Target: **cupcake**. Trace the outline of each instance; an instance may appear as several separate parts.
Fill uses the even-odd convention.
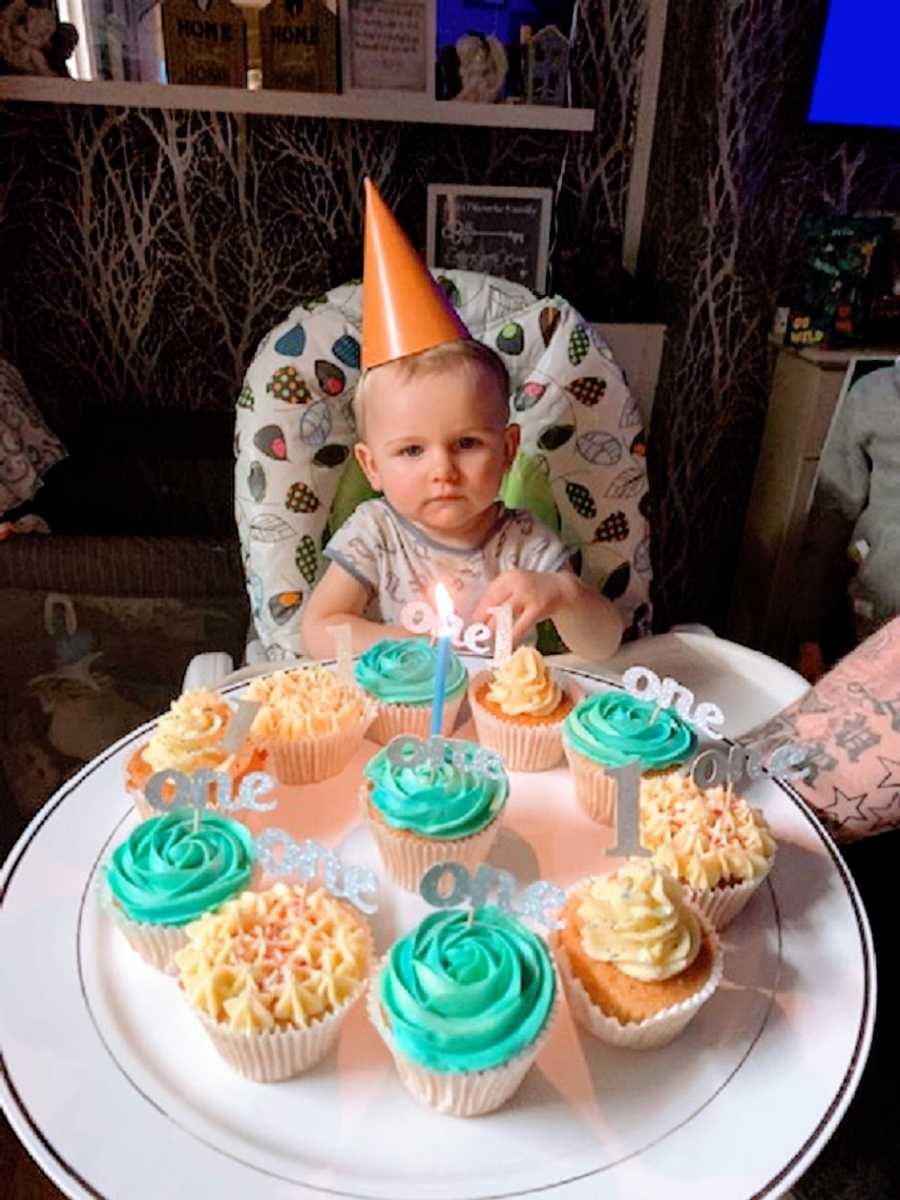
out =
[[[553,935],[560,972],[574,1018],[587,1032],[612,1045],[640,1049],[662,1046],[678,1035],[714,992],[722,976],[722,954],[713,928],[691,907],[680,884],[648,859],[630,859],[612,873],[584,881],[573,889],[562,913],[564,927]]]
[[[194,810],[180,809],[146,820],[136,827],[124,842],[115,849],[103,873],[102,898],[105,907],[133,948],[149,963],[162,971],[171,965],[174,953],[185,944],[185,927],[206,912],[213,910],[248,887],[254,874],[255,848],[250,832],[238,822],[211,812],[203,812],[197,823]]]
[[[410,751],[408,761],[393,762],[389,747],[376,752],[365,768],[360,800],[389,876],[402,887],[416,892],[423,874],[438,862],[458,861],[471,871],[487,858],[496,835],[509,790],[508,780],[501,763],[491,774],[475,765],[481,749],[475,742],[455,741],[445,743],[440,760],[417,761]]]
[[[563,747],[574,777],[576,799],[591,818],[603,824],[612,825],[615,820],[618,783],[606,771],[637,760],[645,777],[677,766],[693,755],[697,742],[696,733],[672,708],[657,709],[652,703],[619,691],[597,692],[583,699],[563,721]]]
[[[248,689],[248,698],[262,704],[251,728],[251,738],[254,744],[267,752],[268,766],[284,784],[293,785],[317,782],[339,774],[357,751],[375,714],[375,703],[355,683],[342,681],[332,670],[317,664],[311,664],[254,679]]]
[[[642,780],[640,814],[642,844],[652,851],[654,861],[685,885],[692,903],[720,931],[737,916],[766,877],[773,864],[776,845],[763,814],[721,787],[701,789],[689,778],[674,772],[664,777]]]
[[[482,672],[470,683],[469,700],[480,744],[501,753],[508,770],[539,771],[554,767],[562,759],[562,722],[581,697],[581,692],[569,683],[564,689],[551,675],[541,654],[532,647],[522,645],[494,672]]]
[[[492,905],[472,911],[448,910],[432,913],[414,931],[396,943],[382,961],[369,989],[369,1016],[393,1056],[401,1081],[417,1100],[448,1115],[473,1116],[492,1111],[504,1103],[518,1087],[546,1039],[558,1002],[559,989],[550,954],[542,940],[519,922]]]
[[[334,899],[321,888],[280,882],[262,893],[247,892],[187,927],[187,944],[174,956],[180,987],[218,1052],[235,1071],[258,1082],[271,1082],[295,1076],[318,1063],[330,1050],[351,1007],[362,994],[372,963],[371,937],[367,924],[350,906]]]
[[[164,770],[177,770],[188,774],[203,768],[224,772],[229,775],[236,787],[248,773],[264,769],[265,754],[249,745],[237,755],[221,747],[235,712],[220,693],[204,689],[196,689],[184,693],[171,704],[168,712],[160,718],[150,738],[131,755],[126,764],[126,783],[141,819],[153,817],[156,813],[143,796],[145,787],[153,773]],[[209,805],[215,807],[215,792],[210,789]]]
[[[355,665],[355,677],[360,686],[378,703],[377,714],[367,733],[369,739],[384,745],[395,736],[405,733],[427,738],[430,732],[431,708],[434,696],[437,654],[434,647],[423,639],[385,639],[374,644],[359,657]],[[441,732],[447,737],[452,733],[458,711],[466,692],[468,675],[460,659],[452,652],[449,656],[442,726]]]

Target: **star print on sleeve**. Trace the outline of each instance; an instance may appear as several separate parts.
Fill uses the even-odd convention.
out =
[[[900,761],[895,760],[878,755],[878,759],[886,773],[884,777],[878,783],[878,788],[896,788],[900,787]]]
[[[847,795],[838,785],[833,785],[834,799],[821,807],[829,817],[829,823],[844,838],[848,840],[865,835],[871,824],[871,819],[864,805],[868,797],[867,791],[855,796]]]

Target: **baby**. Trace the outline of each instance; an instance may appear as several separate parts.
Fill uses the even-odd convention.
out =
[[[607,598],[580,581],[570,567],[570,551],[556,534],[525,510],[508,510],[497,498],[502,477],[514,459],[519,443],[519,427],[509,423],[509,376],[502,360],[490,347],[464,337],[369,369],[360,378],[354,401],[358,436],[354,455],[372,487],[384,496],[361,504],[332,537],[323,553],[331,562],[307,603],[302,630],[306,652],[313,657],[333,654],[334,643],[326,627],[346,623],[351,627],[354,653],[383,638],[412,636],[400,623],[401,610],[410,601],[423,600],[434,607],[434,585],[441,580],[449,589],[455,612],[466,622],[494,623],[488,610],[506,603],[512,607],[514,643],[525,637],[540,621],[550,617],[570,650],[594,661],[606,659],[618,649],[623,621]]]

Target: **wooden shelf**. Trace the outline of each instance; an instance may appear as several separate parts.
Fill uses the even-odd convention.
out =
[[[594,126],[595,110],[532,105],[459,103],[452,101],[435,101],[406,93],[325,94],[285,92],[261,89],[256,91],[216,87],[109,81],[87,81],[59,78],[7,75],[0,78],[0,100],[13,100],[73,104],[318,117],[336,119],[394,121],[473,126],[576,131],[590,131]]]

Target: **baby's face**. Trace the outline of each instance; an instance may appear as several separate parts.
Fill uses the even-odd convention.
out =
[[[382,491],[395,510],[438,538],[462,539],[481,534],[480,526],[491,511],[503,475],[516,453],[519,435],[518,426],[508,426],[508,398],[498,394],[497,380],[490,372],[470,363],[450,370],[437,371],[407,379],[389,365],[381,369],[368,383],[364,402],[366,441],[357,444],[356,455],[372,486]]]

